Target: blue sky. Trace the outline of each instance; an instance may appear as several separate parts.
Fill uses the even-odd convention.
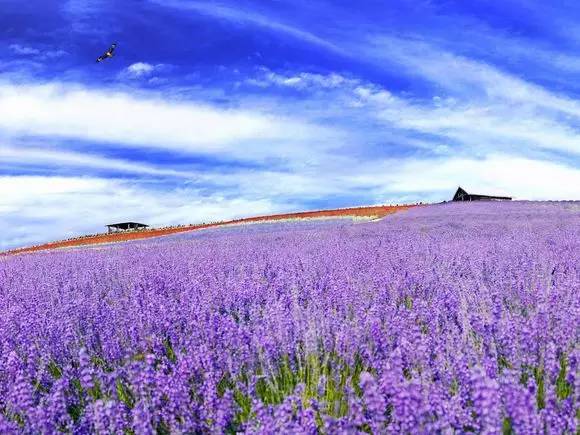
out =
[[[450,198],[458,184],[477,193],[509,194],[518,199],[580,199],[580,25],[580,6],[573,2],[505,1],[329,1],[277,0],[263,1],[108,0],[28,1],[0,0],[0,226],[0,249],[101,231],[111,221],[138,220],[154,225],[182,224],[288,211],[376,204],[442,201]],[[113,42],[119,43],[115,56],[100,64],[94,61]]]

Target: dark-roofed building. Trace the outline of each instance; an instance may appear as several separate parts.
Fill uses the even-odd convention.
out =
[[[459,186],[453,198],[453,201],[468,201],[491,200],[511,200],[511,197],[495,196],[484,195],[467,193],[465,190],[460,187]]]
[[[138,230],[147,228],[149,226],[144,224],[135,222],[124,222],[122,223],[118,223],[106,225],[109,233],[114,232],[123,231]]]

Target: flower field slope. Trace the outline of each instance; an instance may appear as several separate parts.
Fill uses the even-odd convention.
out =
[[[275,224],[186,233],[148,242],[109,245],[104,249],[79,249],[4,257],[0,263],[0,433],[8,433],[310,433],[556,433],[578,432],[580,333],[580,211],[578,203],[447,203],[415,208],[372,223],[354,224],[347,221],[297,225]]]
[[[106,244],[131,241],[148,239],[206,229],[232,225],[241,225],[251,223],[265,223],[292,220],[310,220],[334,218],[380,218],[393,213],[406,210],[415,206],[411,205],[392,206],[384,205],[382,206],[373,206],[313,211],[262,216],[258,216],[218,222],[175,226],[159,228],[150,228],[138,231],[128,231],[97,234],[84,236],[32,246],[15,249],[4,253],[0,252],[0,256],[50,250],[83,246]]]

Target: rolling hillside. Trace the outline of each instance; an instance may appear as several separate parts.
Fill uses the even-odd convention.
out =
[[[314,219],[338,217],[359,217],[378,218],[413,207],[414,205],[391,206],[387,205],[362,207],[291,213],[253,217],[203,224],[156,228],[134,232],[106,233],[80,237],[11,250],[3,254],[16,254],[55,249],[107,243],[112,243],[132,240],[145,239],[178,233],[228,225],[296,219]]]

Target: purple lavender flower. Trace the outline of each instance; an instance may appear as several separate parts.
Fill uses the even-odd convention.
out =
[[[511,203],[435,204],[392,215],[382,221],[355,225],[347,220],[303,223],[269,224],[213,229],[123,244],[6,257],[0,263],[0,433],[91,432],[179,433],[356,433],[365,429],[377,433],[495,433],[507,425],[516,433],[576,433],[580,392],[578,335],[572,320],[579,318],[580,253],[580,216],[577,203]]]
[[[501,407],[498,384],[495,380],[488,377],[480,367],[475,367],[472,371],[471,386],[472,390],[471,395],[473,403],[473,407],[477,415],[478,429],[483,433],[499,433],[501,426]]]
[[[79,359],[80,379],[81,385],[84,389],[88,390],[94,387],[93,374],[93,367],[92,369],[90,358],[85,347],[81,347],[79,351]]]
[[[374,433],[381,433],[383,430],[383,426],[386,420],[385,415],[387,408],[385,399],[380,393],[376,380],[369,372],[363,372],[360,377],[360,386],[363,391],[363,396],[369,425]]]

